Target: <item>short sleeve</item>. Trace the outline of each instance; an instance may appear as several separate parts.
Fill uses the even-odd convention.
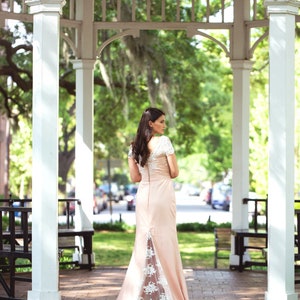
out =
[[[132,146],[133,145],[130,145],[128,153],[128,158],[132,158],[133,157]]]
[[[170,155],[175,153],[174,148],[169,138],[165,136],[163,136],[163,148],[165,152],[166,156]]]

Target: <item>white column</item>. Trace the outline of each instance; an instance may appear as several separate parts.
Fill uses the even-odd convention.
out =
[[[270,75],[269,94],[269,167],[268,208],[268,288],[264,298],[268,300],[286,299],[293,300],[298,299],[294,285],[294,164],[294,140],[295,86],[295,67],[294,63],[295,51],[295,15],[298,11],[299,1],[265,1],[268,11],[270,20],[269,31],[269,47],[270,67],[269,71]]]
[[[250,74],[252,66],[252,62],[245,60],[232,60],[231,64],[233,72],[233,115],[232,138],[232,165],[233,169],[232,184],[233,188],[232,207],[232,229],[248,229],[248,211],[247,206],[242,204],[242,199],[248,197],[249,187],[249,135],[250,87]],[[230,265],[239,265],[239,257],[234,254],[234,240],[232,240],[231,247]]]
[[[58,132],[59,66],[59,40],[60,14],[64,1],[60,0],[27,0],[26,2],[30,7],[30,11],[33,15],[33,138],[33,159],[32,184],[32,290],[28,292],[28,299],[35,300],[39,299],[56,300],[61,298],[58,289],[59,268],[58,263],[58,149]]]
[[[75,218],[75,226],[77,230],[93,229],[93,214],[94,168],[93,152],[94,118],[94,66],[95,62],[94,57],[93,27],[94,15],[94,0],[76,0],[76,20],[82,21],[81,34],[78,47],[80,48],[79,59],[72,61],[74,69],[76,70],[76,126],[75,149],[75,170],[76,192],[76,197],[81,200],[82,205],[77,207]],[[85,265],[87,257],[80,250],[79,257],[79,262]],[[80,238],[76,238],[76,244],[81,247],[81,243]]]
[[[94,180],[93,176],[94,170],[93,144],[94,126],[94,83],[94,68],[95,60],[73,60],[73,66],[76,71],[76,134],[75,141],[76,145],[75,150],[75,171],[76,193],[76,198],[80,199],[82,204],[76,207],[75,224],[76,229],[80,230],[93,229],[93,225],[92,221],[93,217],[93,200]],[[79,259],[80,263],[85,263],[87,258],[81,253]],[[78,239],[77,243],[80,247],[81,243]]]

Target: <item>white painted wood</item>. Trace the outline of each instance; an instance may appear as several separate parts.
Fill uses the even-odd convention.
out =
[[[250,95],[250,74],[252,66],[252,62],[245,60],[232,60],[231,64],[233,72],[233,115],[232,138],[232,167],[233,171],[232,180],[233,189],[232,198],[232,229],[246,229],[249,227],[248,222],[248,211],[247,206],[242,204],[242,199],[248,197],[249,187],[249,113],[250,107],[249,103]],[[235,253],[234,239],[232,239],[232,243],[230,259],[230,265],[239,265],[239,257]],[[244,259],[250,260],[246,252]]]
[[[77,230],[92,229],[93,197],[94,180],[93,179],[94,164],[93,155],[93,128],[94,124],[93,120],[94,116],[94,109],[93,96],[94,92],[93,77],[95,60],[73,60],[73,66],[76,71],[76,135],[75,140],[76,144],[75,155],[75,170],[76,198],[81,200],[82,211],[75,216],[75,226]]]
[[[59,61],[59,39],[60,13],[63,1],[40,0],[42,1],[26,1],[30,7],[30,11],[34,14],[33,19],[33,96],[33,158],[32,183],[32,290],[28,292],[28,300],[38,300],[57,300],[61,298],[58,289],[59,268],[58,263],[58,206],[57,202],[58,196],[58,103],[59,79],[58,75]]]
[[[232,185],[233,187],[231,211],[232,209],[232,229],[248,229],[248,213],[247,206],[242,204],[242,199],[248,197],[249,187],[249,125],[250,103],[250,74],[252,66],[252,62],[247,59],[247,46],[249,43],[249,35],[243,25],[244,21],[249,20],[250,16],[249,1],[235,1],[234,14],[234,25],[232,33],[231,46],[231,63],[233,74],[233,113],[232,136]],[[232,243],[230,259],[230,265],[238,265],[239,258],[235,253],[235,247],[234,240],[232,237]],[[250,259],[246,252],[244,259]]]
[[[298,12],[299,1],[266,1],[270,20],[269,39],[270,70],[269,85],[269,169],[268,206],[268,288],[265,294],[265,300],[271,300],[284,299],[293,300],[298,299],[298,295],[295,292],[294,279],[294,131],[295,115],[294,117],[295,95],[295,65],[294,61],[295,57],[295,16]]]
[[[242,197],[246,196],[248,188],[248,148],[247,144],[249,115],[249,76],[251,68],[248,35],[251,28],[268,26],[268,19],[257,19],[256,0],[251,2],[253,6],[253,19],[249,18],[250,0],[234,0],[234,22],[224,22],[224,4],[221,13],[223,21],[211,23],[207,15],[201,20],[196,19],[197,12],[192,11],[192,23],[178,20],[180,9],[177,4],[182,2],[177,0],[176,9],[177,22],[165,22],[166,10],[165,0],[162,1],[161,22],[123,22],[122,20],[111,22],[93,22],[94,0],[75,0],[75,20],[62,20],[62,24],[75,28],[77,40],[72,42],[78,47],[76,53],[78,61],[74,63],[78,83],[76,83],[78,107],[78,131],[76,135],[77,150],[76,157],[80,157],[76,163],[77,183],[77,195],[83,199],[83,213],[90,220],[90,201],[92,193],[92,154],[93,142],[92,131],[93,98],[92,73],[97,44],[97,30],[112,30],[120,31],[127,30],[182,30],[191,31],[203,29],[217,30],[222,29],[229,31],[230,55],[234,76],[233,91],[233,177],[234,186],[233,205],[233,228],[247,228],[245,211],[240,202]],[[299,1],[294,0],[264,1],[270,14],[270,39],[271,43],[270,56],[270,186],[269,195],[270,237],[269,241],[270,255],[267,299],[295,299],[291,247],[292,236],[291,229],[293,170],[293,144],[292,129],[294,120],[293,111],[293,78],[294,36],[295,16],[298,12]],[[57,161],[57,145],[56,128],[58,72],[56,68],[59,60],[57,54],[59,32],[58,27],[59,21],[57,15],[64,1],[60,0],[27,0],[26,4],[31,6],[31,12],[34,16],[35,37],[34,52],[34,66],[33,75],[34,79],[33,94],[34,101],[33,112],[34,117],[33,154],[34,165],[33,170],[34,198],[42,198],[43,202],[34,204],[34,210],[42,213],[35,215],[33,220],[36,225],[35,234],[41,240],[42,232],[50,233],[50,238],[54,237],[56,226],[47,228],[55,223],[55,218],[44,224],[45,216],[44,205],[51,210],[46,211],[54,216],[53,198],[57,199]],[[58,269],[52,264],[54,269],[46,270],[45,255],[41,253],[46,247],[43,240],[41,245],[34,245],[35,254],[33,274],[33,290],[29,292],[29,299],[58,299],[60,294],[56,292],[57,278],[50,284],[45,283]],[[21,13],[0,11],[0,20],[11,19],[32,22],[32,15],[27,14],[22,0]],[[102,21],[109,15],[107,1],[102,0]],[[76,222],[80,228],[91,227],[90,221],[82,222],[83,218]],[[134,21],[136,10],[140,9],[138,1],[133,1],[132,14]],[[50,259],[53,264],[55,255],[51,245]],[[208,0],[206,9],[209,13],[210,0]],[[48,132],[49,123],[51,123],[52,132]],[[41,262],[42,266],[38,267],[36,262]],[[11,9],[14,2],[9,0]],[[47,192],[44,186],[47,179]],[[35,243],[40,240],[33,238]],[[295,20],[300,21],[298,15]]]
[[[81,55],[81,59],[72,61],[73,67],[76,71],[76,123],[75,146],[75,172],[76,198],[81,199],[81,207],[76,207],[75,224],[75,228],[79,230],[92,229],[93,227],[92,220],[93,216],[94,166],[93,150],[94,122],[94,68],[95,60],[93,59],[94,53],[93,29],[94,11],[94,0],[77,0],[76,5],[76,20],[82,21],[82,33],[80,41]],[[80,248],[80,262],[85,260],[82,247],[82,242],[80,237],[76,237],[76,243]]]

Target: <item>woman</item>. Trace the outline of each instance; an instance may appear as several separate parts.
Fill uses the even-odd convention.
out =
[[[131,180],[139,183],[136,199],[136,235],[134,249],[122,288],[117,300],[157,300],[161,299],[184,300],[188,299],[187,289],[182,269],[182,265],[178,245],[176,226],[176,202],[172,179],[178,176],[179,172],[174,149],[168,137],[163,135],[166,125],[164,112],[156,108],[148,108],[143,114],[140,121],[135,139],[130,148],[128,158]]]

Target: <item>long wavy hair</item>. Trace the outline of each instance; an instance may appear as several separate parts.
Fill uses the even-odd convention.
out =
[[[148,143],[152,137],[153,136],[152,131],[152,129],[149,124],[149,120],[150,121],[154,122],[161,116],[166,114],[161,110],[156,108],[151,108],[151,107],[146,109],[143,113],[140,121],[138,127],[136,136],[133,142],[132,143],[132,147],[133,157],[143,168],[149,158],[150,152],[148,148]]]

